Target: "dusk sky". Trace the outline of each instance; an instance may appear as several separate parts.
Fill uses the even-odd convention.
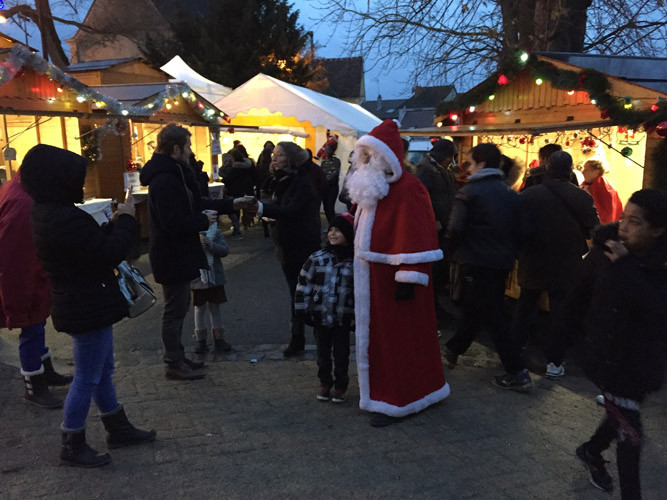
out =
[[[300,11],[299,22],[308,30],[314,33],[315,42],[318,47],[317,56],[330,58],[355,56],[361,54],[350,54],[344,50],[344,42],[346,34],[342,28],[338,28],[330,22],[320,22],[323,12],[315,7],[320,3],[316,0],[292,0],[295,9]],[[367,54],[363,54],[366,73],[366,96],[368,100],[375,100],[379,92],[386,99],[408,97],[412,94],[406,82],[409,78],[409,73],[407,69],[391,71],[381,71],[380,67],[373,68],[373,59]],[[25,35],[12,21],[0,26],[1,31],[25,43]],[[76,28],[71,27],[56,23],[56,27],[68,54],[70,49],[64,41],[75,33]],[[27,43],[40,50],[41,44],[37,30],[33,29]],[[62,17],[71,16],[71,9],[59,11],[54,11],[54,15]],[[77,20],[81,21],[87,12],[81,11]]]

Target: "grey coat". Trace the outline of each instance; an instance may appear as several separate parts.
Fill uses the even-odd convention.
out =
[[[205,253],[207,253],[207,258],[209,253],[213,256],[213,268],[215,279],[215,284],[207,284],[203,283],[201,277],[192,280],[191,285],[191,289],[204,289],[219,286],[223,286],[227,283],[221,259],[229,254],[229,248],[223,234],[220,230],[217,230],[213,239],[212,239],[208,249],[205,248]]]

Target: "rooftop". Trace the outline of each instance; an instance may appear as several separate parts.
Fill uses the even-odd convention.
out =
[[[456,91],[454,85],[447,85],[443,86],[439,86],[423,87],[419,86],[415,87],[413,96],[406,101],[404,105],[408,109],[432,108],[434,109],[439,102],[453,99],[456,95]]]
[[[90,71],[106,69],[120,64],[143,59],[139,58],[126,58],[122,59],[112,59],[92,61],[88,61],[72,64],[64,68],[64,71],[69,72],[73,72]]]
[[[383,99],[378,95],[378,100],[370,101],[366,101],[360,104],[363,108],[372,113],[382,120],[387,119],[399,119],[399,111],[406,99]]]

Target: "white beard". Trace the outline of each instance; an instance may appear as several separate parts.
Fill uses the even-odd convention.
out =
[[[371,157],[369,163],[356,164],[357,170],[351,175],[347,181],[347,187],[351,200],[363,209],[368,209],[376,206],[377,202],[388,194],[390,187],[384,172],[387,165],[381,158],[375,157]]]

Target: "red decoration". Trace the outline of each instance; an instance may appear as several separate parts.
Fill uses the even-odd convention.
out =
[[[455,122],[457,121],[459,117],[458,114],[454,113],[452,113],[449,115],[449,119],[453,122]]]
[[[525,137],[521,137],[519,140],[520,145],[521,144],[525,144],[526,142],[526,141]]]
[[[650,110],[653,112],[656,112],[659,108],[660,107],[656,104],[654,104],[650,106]]]
[[[657,134],[661,137],[667,137],[667,121],[663,121],[656,125],[655,130]]]
[[[586,76],[586,72],[581,72],[581,73],[578,78],[577,88],[579,89],[583,89],[584,87],[584,81],[587,75]]]
[[[227,130],[228,132],[233,134],[234,132],[234,127],[229,127]]]
[[[197,101],[197,104],[196,104],[199,109],[204,109],[204,105],[201,101]]]
[[[606,119],[610,117],[609,116],[608,109],[605,107],[604,106],[601,110],[601,114],[600,115],[602,119]]]
[[[503,74],[501,74],[498,79],[497,83],[500,85],[504,85],[508,84],[508,78]]]

